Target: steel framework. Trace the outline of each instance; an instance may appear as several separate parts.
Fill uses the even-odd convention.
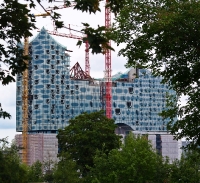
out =
[[[107,49],[106,51],[105,49],[105,75],[106,91],[106,115],[108,118],[112,118],[112,101],[112,88],[111,71],[111,50]],[[105,8],[105,26],[107,29],[111,27],[111,15],[110,8],[106,7]],[[111,41],[110,41],[108,43],[111,47]],[[110,2],[108,1],[110,0],[106,0],[106,3]]]
[[[70,73],[70,77],[71,79],[84,80],[89,80],[87,79],[91,80],[92,79],[87,73],[83,71],[79,63],[78,62],[71,68]]]
[[[85,43],[85,70],[86,74],[90,76],[90,68],[89,55],[89,44],[87,40]]]

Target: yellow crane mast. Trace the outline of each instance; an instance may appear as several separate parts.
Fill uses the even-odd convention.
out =
[[[28,128],[28,70],[27,68],[23,73],[23,80],[22,84],[23,88],[22,97],[22,108],[23,112],[22,121],[22,125],[23,129],[22,134],[22,141],[23,145],[22,156],[22,160],[26,165],[28,162],[28,134],[27,136]],[[24,39],[24,55],[28,55],[29,53],[29,39],[28,37]],[[25,64],[26,63],[28,69],[28,61],[29,60],[24,60]]]
[[[22,109],[23,113],[22,120],[22,143],[23,147],[22,152],[22,159],[23,163],[28,164],[28,64],[29,66],[28,60],[24,60],[27,66],[27,69],[23,72],[22,83],[23,88],[22,95]],[[29,55],[29,38],[27,37],[25,38],[24,39],[24,55]],[[45,13],[34,15],[35,17],[38,16],[44,16],[42,17],[50,16],[50,14],[51,13],[47,12]]]

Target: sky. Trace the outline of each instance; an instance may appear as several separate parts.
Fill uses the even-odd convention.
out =
[[[2,104],[2,108],[6,111],[10,113],[12,117],[11,119],[6,119],[0,118],[0,139],[7,137],[10,142],[14,138],[15,134],[21,134],[16,132],[16,83],[12,83],[6,86],[2,86],[0,82],[0,103]],[[88,13],[83,13],[72,8],[67,8],[56,11],[61,14],[63,18],[61,18],[64,22],[65,26],[69,26],[73,29],[80,30],[83,28],[81,23],[89,23],[92,27],[103,26],[105,21],[105,16],[104,5],[105,4],[101,3],[101,12],[92,15]],[[80,47],[76,46],[77,40],[75,39],[53,36],[56,41],[57,41],[68,48],[66,49],[74,51],[69,53],[71,57],[71,62],[70,66],[72,67],[76,62],[79,62],[83,70],[85,69],[85,44]],[[101,77],[102,79],[104,75],[105,65],[105,59],[104,55],[99,54],[92,55],[90,52],[90,73],[91,77],[97,78]],[[113,75],[119,72],[125,72],[126,70],[125,66],[126,62],[126,58],[122,57],[118,57],[117,54],[121,46],[119,48],[115,43],[111,43],[112,47],[116,50],[111,52],[112,64],[112,75]],[[36,17],[36,25],[39,30],[44,26],[48,30],[53,31],[53,23],[50,17],[43,18],[41,17]],[[44,12],[37,3],[36,9],[30,11],[34,14],[39,14]],[[65,29],[61,29],[63,30],[58,30],[59,33],[63,33],[70,34],[69,30]],[[42,1],[44,7],[46,8],[53,5],[47,3],[46,1]],[[38,31],[33,31],[33,36],[30,40],[38,34]],[[81,35],[71,31],[71,33],[79,36]],[[57,3],[57,5],[62,5],[62,3]]]

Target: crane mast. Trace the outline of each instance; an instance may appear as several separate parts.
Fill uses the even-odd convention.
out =
[[[23,163],[28,164],[28,96],[28,64],[29,66],[28,60],[24,60],[24,63],[25,61],[27,67],[24,71],[22,75],[22,88],[23,86],[22,93],[22,112],[23,110],[22,117],[22,143],[23,147],[22,152],[22,159]],[[23,55],[25,56],[29,55],[29,39],[30,38],[26,37],[24,39],[24,50]],[[34,15],[35,16],[44,16],[42,17],[50,16],[50,13],[48,12],[40,14]]]
[[[23,112],[22,121],[22,142],[23,146],[22,153],[22,161],[26,164],[28,164],[28,131],[28,70],[27,68],[23,73],[23,80],[22,84],[23,88],[22,97],[22,108]],[[29,53],[29,39],[28,37],[24,39],[24,55],[28,55]],[[29,60],[24,60],[25,64],[26,63],[28,69],[28,61]]]
[[[87,40],[85,43],[85,71],[88,76],[90,76],[90,68],[89,55],[89,44]]]
[[[112,118],[112,88],[111,71],[111,50],[107,49],[105,51],[105,78],[106,94],[106,115],[108,118]],[[111,26],[111,12],[109,7],[105,7],[105,26],[106,28],[110,28]],[[108,42],[109,46],[111,46],[111,41]],[[110,0],[106,0],[106,5],[109,1]]]

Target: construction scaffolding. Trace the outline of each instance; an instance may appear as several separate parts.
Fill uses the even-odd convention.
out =
[[[31,165],[35,162],[38,161],[43,162],[51,160],[51,161],[56,162],[58,161],[57,155],[58,153],[58,141],[56,137],[56,134],[51,134],[39,133],[37,134],[28,134],[28,141],[27,141],[29,145],[27,151],[27,165]],[[19,153],[22,158],[23,154],[23,137],[21,134],[17,134],[15,137],[16,145],[19,147],[21,147]]]

